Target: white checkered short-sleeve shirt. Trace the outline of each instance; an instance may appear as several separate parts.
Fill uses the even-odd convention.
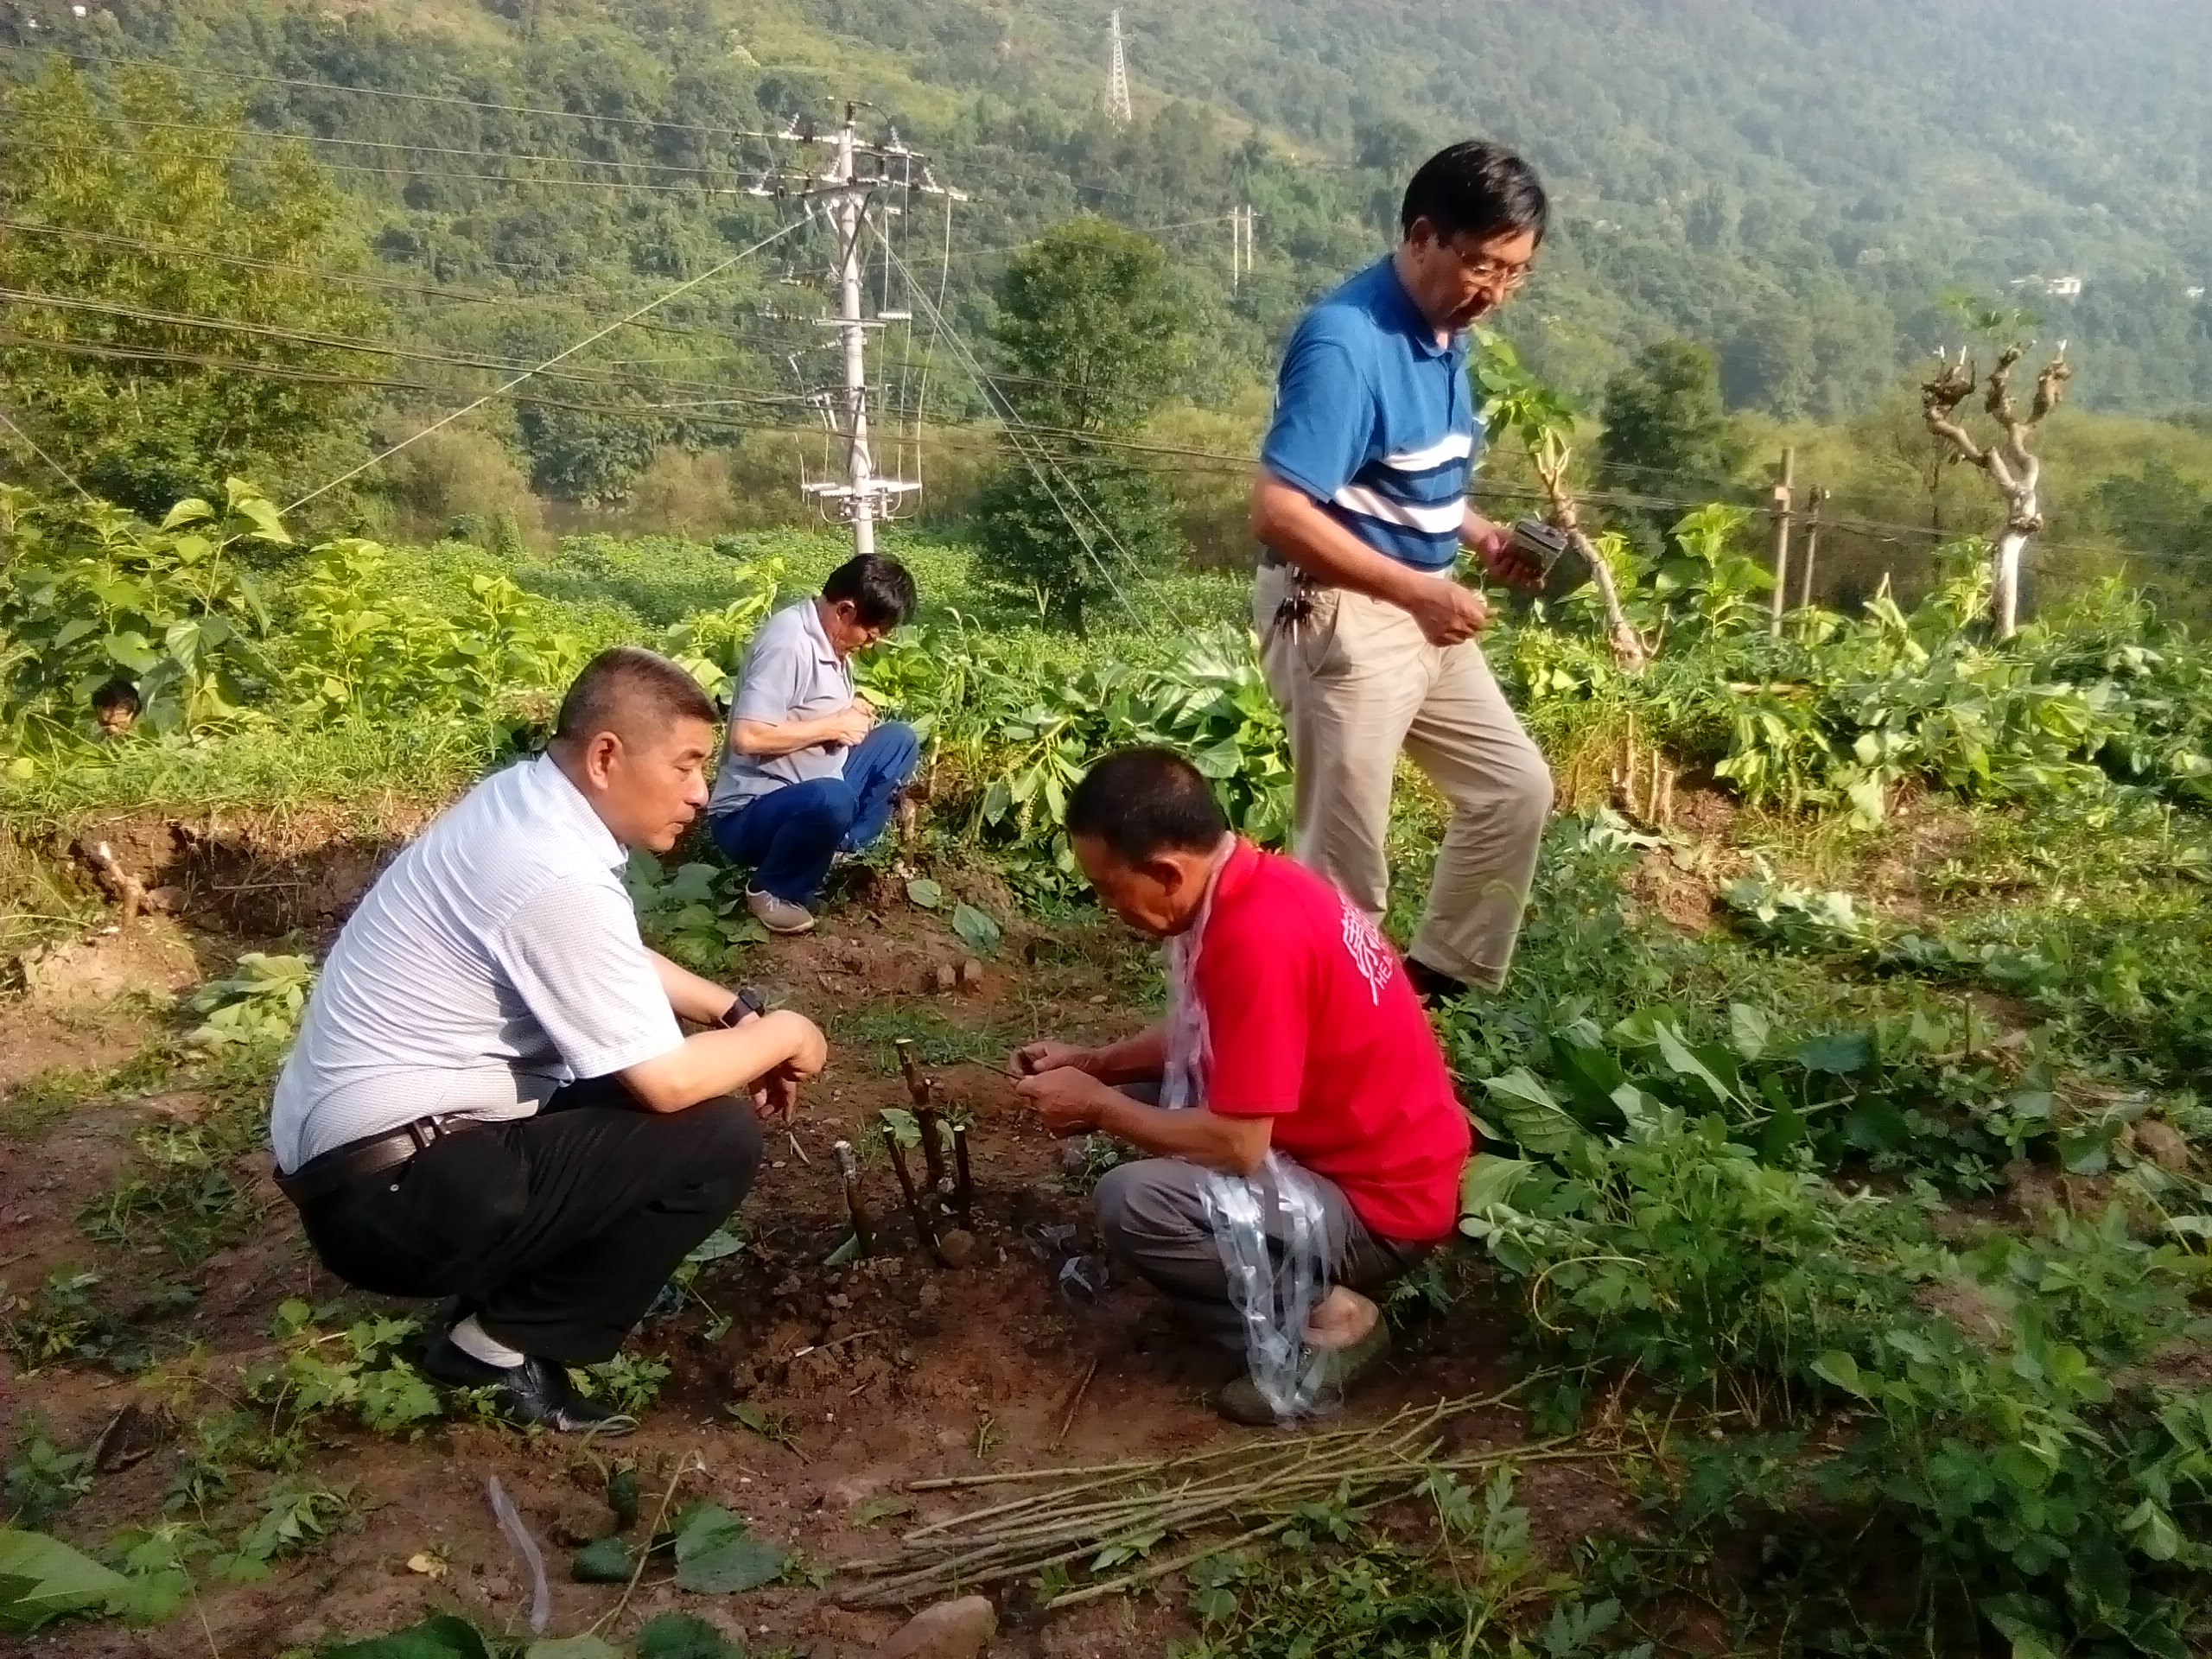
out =
[[[498,1119],[531,1116],[563,1082],[618,1071],[676,1048],[683,1037],[639,930],[620,872],[625,852],[550,755],[512,766],[483,780],[444,813],[378,880],[343,929],[324,966],[276,1090],[270,1135],[279,1165],[289,1173],[320,1153],[433,1114]]]

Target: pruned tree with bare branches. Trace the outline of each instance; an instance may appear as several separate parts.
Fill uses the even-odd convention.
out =
[[[1965,346],[1955,359],[1939,353],[1937,373],[1922,386],[1923,418],[1928,429],[1955,458],[1983,469],[2005,499],[2005,518],[1995,539],[1992,557],[1993,585],[1991,608],[1997,637],[2009,639],[2017,630],[2019,575],[2023,556],[2030,539],[2045,526],[2039,507],[2040,460],[2029,446],[2040,424],[2060,403],[2072,372],[2063,342],[2037,376],[2032,406],[2023,418],[2011,394],[2011,373],[2025,353],[2018,343],[2005,347],[1983,384]],[[1986,385],[1982,405],[1999,431],[1986,442],[1977,440],[1961,421],[1960,410],[1979,383]]]
[[[1608,642],[1618,666],[1631,675],[1643,671],[1653,652],[1627,617],[1611,567],[1580,522],[1580,506],[1568,477],[1573,452],[1566,438],[1574,424],[1573,413],[1560,396],[1526,370],[1508,343],[1486,335],[1478,370],[1487,397],[1483,415],[1491,433],[1511,431],[1524,442],[1549,502],[1548,522],[1567,537],[1577,554],[1586,562],[1605,617]]]
[[[1607,639],[1618,664],[1628,674],[1640,674],[1649,660],[1651,649],[1627,618],[1610,563],[1580,524],[1580,505],[1567,479],[1573,452],[1555,427],[1545,431],[1531,446],[1531,457],[1548,499],[1548,522],[1565,535],[1587,566],[1607,620]]]

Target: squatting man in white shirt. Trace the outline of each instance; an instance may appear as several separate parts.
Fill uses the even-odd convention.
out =
[[[644,946],[620,874],[626,849],[667,851],[709,798],[703,767],[717,746],[715,709],[690,676],[664,657],[624,646],[595,657],[567,692],[547,753],[488,776],[442,816],[375,882],[331,950],[276,1089],[270,1131],[280,1179],[319,1258],[343,1281],[381,1295],[453,1298],[453,1322],[431,1336],[422,1368],[448,1386],[494,1386],[512,1418],[562,1430],[621,1431],[632,1424],[574,1391],[564,1369],[611,1358],[684,1256],[733,1212],[751,1185],[762,1153],[757,1111],[783,1120],[827,1059],[823,1036],[809,1020],[693,975]]]

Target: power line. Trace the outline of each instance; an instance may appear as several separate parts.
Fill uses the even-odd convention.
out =
[[[70,341],[52,341],[0,334],[0,346],[133,360],[185,363],[267,377],[430,393],[440,390],[421,383],[391,380],[209,355]],[[552,408],[630,418],[658,418],[672,414],[700,424],[803,436],[819,435],[820,427],[736,419],[688,412],[700,406],[683,404],[613,405],[580,403],[502,389],[486,394],[469,409],[496,397]],[[1214,462],[1214,466],[1161,469],[1175,473],[1249,474],[1250,459],[1213,451],[1070,433],[1080,443],[1147,454]],[[2212,565],[2212,556],[2165,557],[2133,548],[2091,546],[2038,537],[2031,551],[2151,560],[2170,568],[2193,569]],[[1847,530],[1878,540],[1896,542],[1904,535],[1923,541],[1949,539],[1949,533],[1923,526],[1862,519],[1824,520],[1824,528]],[[916,430],[912,442],[974,454],[1001,454],[1007,444],[980,435],[971,440],[925,428]],[[1696,510],[1707,502],[1588,492],[1577,496],[1586,503]],[[1479,496],[1543,500],[1545,492],[1529,486],[1484,483],[1473,492]],[[83,492],[64,468],[11,422],[5,423],[52,467]],[[1057,464],[1080,463],[1090,457],[1067,451],[1054,456],[1040,448],[1035,453]],[[1053,435],[1068,429],[1022,426],[1015,423],[1024,436]],[[762,407],[786,406],[798,399],[786,394],[762,398]]]
[[[324,282],[392,291],[429,299],[479,304],[542,307],[555,300],[582,303],[601,296],[583,296],[563,289],[533,293],[492,294],[448,286],[403,283],[356,272],[295,264],[229,253],[197,245],[123,237],[111,233],[0,218],[0,229],[41,235],[288,275],[312,277]],[[790,340],[759,333],[642,321],[631,326],[649,333],[725,340],[785,353],[791,349]]]
[[[745,258],[799,229],[808,219],[796,219],[697,276],[690,279],[568,347],[537,365],[394,445],[290,504],[286,512],[295,510],[470,412],[494,397],[510,391],[523,380],[544,371],[655,308],[732,268]]]
[[[156,68],[176,74],[216,79],[238,84],[275,86],[301,90],[378,97],[414,103],[465,107],[482,111],[550,118],[610,124],[755,138],[776,138],[782,135],[738,128],[493,102],[463,98],[226,71],[155,59],[111,56],[78,51],[58,46],[0,45],[0,50],[28,53],[43,51],[79,62],[99,63],[112,67]]]
[[[0,347],[119,360],[170,363],[201,366],[308,383],[348,385],[359,388],[428,391],[435,389],[422,383],[377,378],[247,359],[143,346],[121,346],[87,341],[44,339],[0,331]]]
[[[267,378],[435,394],[439,389],[418,383],[334,373],[204,354],[29,340],[0,333],[0,345],[123,359],[192,364]],[[823,431],[818,423],[800,424],[775,420],[741,420],[725,416],[687,413],[683,405],[612,405],[576,402],[530,392],[508,391],[490,395],[506,402],[624,418],[655,420],[672,412],[689,423],[727,429],[743,435],[765,433],[798,437],[819,437]],[[921,429],[909,441],[935,448],[981,456],[1001,454],[1003,446],[994,439]],[[48,456],[48,463],[60,473],[60,465]]]
[[[452,366],[501,372],[525,366],[515,359],[426,352],[354,339],[225,318],[177,314],[75,296],[51,295],[0,288],[0,299],[23,304],[118,317],[164,326],[240,334],[309,346],[323,349],[382,356]],[[553,378],[626,384],[626,377],[569,369]],[[722,389],[714,383],[670,379],[662,383],[674,389],[711,391]]]
[[[1227,222],[1230,216],[1224,213],[1204,219],[1152,226],[1122,226],[1123,229],[1140,234],[1158,234],[1188,229],[1213,227]],[[1038,241],[1046,232],[1018,242],[969,249],[949,256],[953,262],[1020,250]]]
[[[478,304],[542,306],[552,300],[582,301],[585,297],[560,289],[536,294],[488,294],[447,286],[407,283],[366,275],[231,254],[194,245],[147,240],[0,217],[0,229],[171,256],[185,256],[213,263],[391,291],[437,300]],[[632,325],[645,332],[723,340],[782,353],[794,349],[790,339],[741,330],[643,321]],[[1080,390],[1084,384],[1066,378],[1032,375],[1001,369],[992,371],[995,381]],[[796,347],[802,352],[832,348],[827,341],[811,341]],[[688,361],[684,359],[624,359],[634,363]],[[1184,226],[1135,227],[1163,230]]]
[[[387,178],[402,172],[410,179],[435,179],[536,188],[627,191],[696,196],[749,196],[751,192],[737,186],[718,188],[699,184],[659,184],[630,181],[531,178],[505,175],[461,173],[410,167],[380,167],[328,161],[316,156],[314,163],[325,170],[372,175]],[[233,160],[231,156],[205,152],[174,151],[177,158],[225,162]],[[0,145],[22,146],[31,142],[19,134],[0,134]]]
[[[513,360],[426,353],[334,336],[225,319],[196,317],[79,298],[0,289],[0,300],[126,317],[157,324],[270,338],[334,350],[499,372],[524,366]],[[1060,438],[1086,447],[1218,463],[1215,470],[1250,471],[1251,457],[1026,422],[1000,391],[1002,423],[1012,435]],[[1586,504],[1624,509],[1691,512],[1711,502],[1634,492],[1586,490],[1577,494]],[[1906,537],[1941,542],[1948,534],[1927,526],[1863,518],[1837,518],[1825,521],[1828,529],[1882,538]],[[759,399],[729,398],[728,402],[793,402],[793,395],[772,389],[671,379],[663,383],[669,389],[719,392],[746,390],[760,394]],[[623,377],[573,370],[550,372],[550,363],[533,369],[524,367],[523,378],[539,373],[585,384],[630,385]],[[932,307],[935,327],[944,328],[981,386],[995,391],[996,377],[975,360]],[[1544,501],[1547,493],[1536,488],[1485,481],[1474,493],[1484,496]],[[2044,550],[2094,553],[2105,550],[2044,539],[2036,544]],[[610,324],[593,339],[601,338],[633,319],[626,318]],[[798,229],[804,221],[796,221],[769,241]],[[2113,550],[2126,556],[2153,556],[2130,550]],[[668,404],[672,409],[702,405]]]
[[[245,85],[262,85],[467,108],[480,111],[540,117],[730,137],[780,142],[792,137],[792,133],[525,105],[283,77],[246,74],[155,59],[116,57],[75,51],[55,45],[35,46],[0,44],[0,51],[28,53],[45,52],[76,61],[126,67],[155,68],[187,78],[197,77]],[[1031,185],[1043,180],[1063,184],[1073,191],[1134,201],[1141,199],[1136,193],[1102,183],[1077,181],[1048,172],[1028,171],[975,156],[961,161],[963,170],[985,172]]]
[[[0,424],[3,424],[43,462],[59,475],[89,504],[96,499],[74,476],[32,438],[10,415],[4,408],[0,408]]]
[[[462,157],[582,167],[625,168],[721,177],[744,170],[728,164],[711,168],[636,160],[613,161],[592,157],[446,146],[404,141],[373,140],[254,126],[224,126],[188,123],[156,121],[119,116],[81,118],[71,124],[95,127],[112,125],[149,130],[169,130],[229,137],[254,137]]]
[[[1110,590],[1133,620],[1137,620],[1135,610],[1103,557],[1098,554],[1075,515],[1069,511],[1046,471],[1049,468],[1140,581],[1145,575],[1108,524],[1040,444],[1034,454],[1023,449],[1017,435],[1021,423],[1002,391],[996,394],[1004,410],[1005,429],[1018,454],[1074,533],[1082,550],[1096,568]],[[899,265],[910,295],[927,309],[934,334],[944,340],[988,401],[995,388],[975,356],[934,303],[914,282],[913,276],[880,226],[875,232],[883,243],[887,259]]]
[[[475,303],[510,303],[542,301],[543,296],[495,296],[430,285],[409,283],[352,272],[342,272],[229,253],[194,245],[149,241],[98,232],[0,217],[0,229],[166,255],[186,256],[203,261],[286,275],[295,275],[424,296]]]
[[[80,341],[42,340],[0,331],[0,346],[118,360],[181,364],[287,380],[435,395],[450,390],[420,382],[373,377],[235,358],[144,346],[120,346]],[[632,417],[676,416],[685,421],[736,427],[747,430],[776,429],[813,431],[815,428],[781,428],[691,411],[734,405],[785,409],[804,399],[794,394],[762,390],[755,396],[690,403],[649,403],[632,404],[585,404],[528,393],[507,393],[508,400],[584,412]]]

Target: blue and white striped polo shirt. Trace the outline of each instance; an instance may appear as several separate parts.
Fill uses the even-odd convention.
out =
[[[1483,432],[1467,380],[1465,335],[1440,345],[1386,257],[1349,279],[1306,313],[1292,336],[1279,377],[1274,419],[1261,454],[1267,469],[1303,491],[1368,544],[1390,558],[1429,572],[1446,569],[1459,554],[1467,486]]]

